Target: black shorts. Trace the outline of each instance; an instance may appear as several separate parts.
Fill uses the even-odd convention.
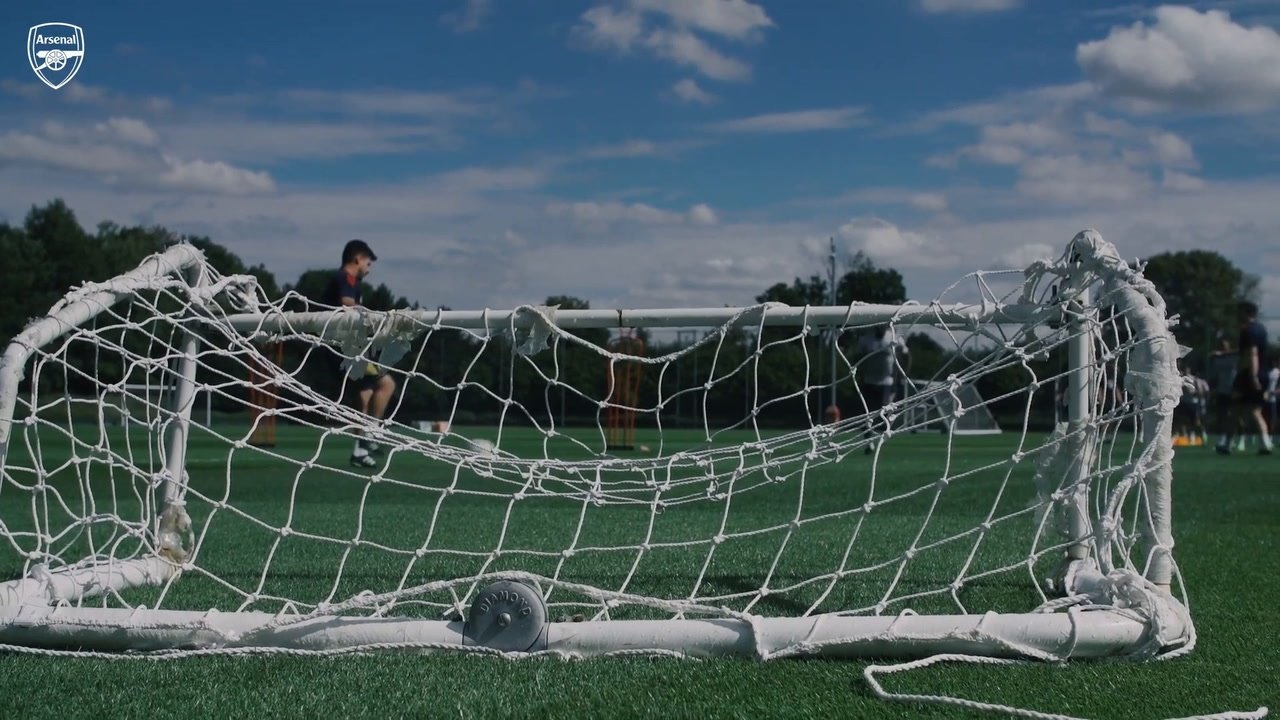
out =
[[[1234,401],[1233,395],[1229,394],[1215,393],[1213,401],[1213,408],[1215,412],[1221,415],[1226,414],[1231,412]]]
[[[375,375],[364,375],[356,379],[348,381],[357,391],[372,391],[376,389],[380,381],[388,373],[381,371]]]
[[[866,414],[876,412],[894,400],[894,385],[859,383],[859,389]]]
[[[1265,395],[1261,379],[1253,377],[1247,370],[1237,374],[1234,385],[1236,403],[1243,405],[1261,407],[1265,404]]]
[[[1198,402],[1184,397],[1175,408],[1175,417],[1185,420],[1192,420],[1199,415],[1199,411]]]

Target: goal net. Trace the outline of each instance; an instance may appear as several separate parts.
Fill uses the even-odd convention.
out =
[[[219,275],[190,245],[178,244],[124,276],[77,289],[11,342],[0,366],[0,643],[63,652],[128,651],[165,655],[216,652],[342,652],[403,648],[581,655],[641,652],[769,658],[796,655],[919,655],[949,651],[1048,658],[1185,652],[1194,638],[1172,554],[1170,414],[1179,397],[1177,353],[1159,295],[1099,235],[1086,230],[1059,257],[1018,271],[969,274],[932,302],[891,305],[575,311],[534,305],[511,310],[375,312],[266,297],[250,277]],[[932,337],[930,353],[915,352],[908,391],[869,401],[862,381],[878,358],[858,341],[886,327],[899,338]],[[396,385],[383,420],[359,410],[357,382],[368,373],[386,373]],[[609,425],[620,413],[628,418],[629,443],[610,442]],[[125,391],[136,377],[156,378],[164,393]],[[121,393],[129,396],[131,423],[112,422]],[[373,468],[350,463],[357,444],[372,449]],[[210,425],[195,400],[203,393],[220,409]],[[999,416],[1003,435],[973,438],[960,430],[994,427]],[[273,444],[252,441],[266,420],[273,422]],[[1064,395],[1069,417],[1055,424],[1054,406]],[[823,412],[834,398],[843,411],[832,423]],[[621,328],[644,343],[617,343]]]

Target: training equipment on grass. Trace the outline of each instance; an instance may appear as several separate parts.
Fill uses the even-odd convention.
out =
[[[640,405],[641,385],[645,366],[639,359],[645,356],[645,345],[643,339],[637,336],[632,328],[619,328],[617,336],[608,346],[610,352],[603,360],[605,364],[606,390],[605,394],[607,450],[634,450],[636,446],[636,423]]]
[[[905,411],[904,422],[915,431],[932,430],[961,434],[998,434],[1002,431],[990,408],[972,381],[955,386],[950,380],[924,380],[906,379],[904,383],[908,396],[918,396],[924,398],[923,402],[914,403]],[[956,410],[962,408],[966,411],[957,415]]]
[[[1018,271],[972,273],[932,302],[885,305],[604,310],[368,311],[265,298],[251,277],[219,275],[191,245],[179,244],[114,280],[79,287],[12,342],[0,364],[0,573],[0,643],[45,652],[130,651],[156,657],[252,652],[337,653],[403,648],[501,653],[734,655],[923,656],[946,651],[1023,658],[1172,655],[1189,650],[1195,638],[1172,552],[1170,422],[1180,391],[1175,344],[1160,296],[1096,232],[1076,235],[1061,258]],[[911,392],[868,414],[860,394],[858,337],[886,324],[913,349]],[[399,387],[385,423],[362,415],[336,373],[358,374],[370,361],[388,369]],[[141,393],[128,423],[114,424],[111,403],[135,377],[162,377],[167,394]],[[375,469],[350,468],[349,449],[362,436],[382,448]],[[646,452],[616,449],[609,418],[628,414],[626,445],[645,444]],[[625,327],[644,331],[645,351],[610,341]],[[199,393],[213,397],[213,421],[192,412]],[[254,442],[269,417],[276,422],[274,447]],[[966,435],[972,417],[1000,435]],[[1052,422],[1059,399],[1069,406],[1068,422]],[[826,419],[833,395],[842,410]]]

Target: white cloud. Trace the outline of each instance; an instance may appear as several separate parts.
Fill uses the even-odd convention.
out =
[[[1248,28],[1234,22],[1226,12],[1215,10],[1200,12],[1192,8],[1166,5],[1154,10],[1154,23],[1138,22],[1128,27],[1114,27],[1105,39],[1079,44],[1075,58],[1084,72],[1106,95],[1139,103],[1139,107],[1192,109],[1216,112],[1258,112],[1280,104],[1280,34],[1265,25]]]
[[[1126,120],[1106,117],[1094,112],[1090,111],[1085,113],[1084,119],[1086,131],[1093,134],[1122,139],[1132,137],[1138,133],[1138,128]]]
[[[127,143],[144,147],[153,147],[159,143],[159,137],[154,130],[143,121],[131,118],[112,117],[104,123],[100,123],[95,127],[99,131],[115,137]]]
[[[1132,201],[1147,191],[1151,185],[1150,177],[1118,161],[1089,159],[1076,154],[1033,157],[1021,166],[1021,175],[1016,187],[1023,194],[1033,198],[1064,204],[1118,203]]]
[[[1162,166],[1168,168],[1198,168],[1199,164],[1190,143],[1181,137],[1171,132],[1161,131],[1152,134],[1149,139],[1154,151],[1156,161]]]
[[[0,163],[0,213],[14,219],[54,196],[63,196],[88,228],[104,219],[126,224],[161,224],[175,231],[208,235],[252,263],[263,263],[286,283],[308,268],[330,266],[348,237],[367,237],[384,259],[372,279],[430,308],[444,303],[458,309],[498,308],[539,301],[551,294],[570,294],[590,300],[593,307],[699,307],[746,304],[772,284],[821,272],[828,238],[843,224],[818,217],[789,222],[767,218],[795,215],[795,206],[761,207],[751,213],[761,220],[705,226],[690,222],[691,208],[654,207],[663,222],[581,223],[569,213],[552,214],[540,186],[497,193],[479,188],[510,187],[515,177],[536,178],[540,169],[470,168],[443,175],[375,183],[346,182],[330,187],[280,185],[274,194],[216,195],[107,186],[77,171],[56,174]],[[965,211],[940,223],[931,216],[908,223],[910,188],[899,188],[902,200],[871,217],[853,221],[836,237],[844,249],[874,248],[876,262],[902,271],[910,298],[928,300],[972,270],[1014,267],[1033,252],[1022,247],[1047,244],[1055,257],[1079,229],[1096,226],[1128,259],[1166,250],[1212,248],[1259,275],[1280,276],[1280,255],[1271,249],[1280,232],[1280,180],[1250,182],[1216,181],[1198,190],[1148,193],[1125,203],[1060,206],[1019,197],[1011,187],[959,186],[946,190],[951,206]],[[1280,317],[1279,285],[1264,310]],[[457,186],[458,178],[471,178],[471,189]],[[981,211],[970,211],[973,203],[986,203]]]
[[[761,6],[745,0],[630,0],[630,5],[638,10],[656,12],[667,16],[677,25],[707,32],[734,39],[749,39],[757,36],[760,30],[775,26]]]
[[[554,95],[554,91],[531,82],[522,82],[509,91],[475,88],[446,93],[381,89],[339,91],[304,89],[214,97],[178,113],[163,108],[169,101],[94,91],[102,118],[94,127],[105,138],[140,147],[157,147],[162,141],[174,156],[214,158],[234,163],[272,163],[284,160],[332,158],[458,148],[465,134],[497,129],[500,122],[519,122],[518,104]],[[0,80],[0,92],[24,98],[22,116],[67,118],[82,117],[84,113],[70,114],[49,99],[53,93],[39,93],[29,97],[29,85]]]
[[[1273,333],[1280,331],[1280,325],[1277,321],[1280,317],[1280,273],[1274,274],[1261,275],[1259,284],[1260,302],[1260,314],[1264,323],[1268,321]]]
[[[644,44],[657,55],[680,65],[692,67],[708,78],[725,81],[740,81],[749,78],[751,74],[750,65],[717,51],[691,32],[683,30],[654,30],[644,39]]]
[[[1093,100],[1097,95],[1097,89],[1088,81],[1062,85],[1045,86],[1028,90],[1007,93],[993,99],[964,104],[926,113],[916,121],[900,127],[899,132],[907,134],[933,133],[939,127],[952,124],[982,126],[1004,124],[1035,119],[1066,111]]]
[[[930,159],[929,163],[953,168],[960,159],[1013,168],[1017,173],[1016,191],[1028,197],[1063,205],[1124,203],[1158,188],[1151,174],[1158,170],[1166,171],[1162,185],[1167,189],[1185,189],[1203,181],[1182,173],[1170,175],[1167,170],[1195,170],[1200,167],[1191,143],[1180,135],[1158,128],[1138,125],[1091,110],[1054,108],[1045,110],[1041,116],[1012,123],[982,126],[979,142]]]
[[[629,158],[651,156],[658,152],[658,145],[652,141],[643,139],[633,139],[619,143],[596,146],[588,149],[584,153],[587,157],[604,159],[613,158]]]
[[[589,44],[599,48],[615,50],[623,52],[629,51],[644,32],[644,22],[639,14],[627,11],[619,11],[608,5],[600,5],[588,9],[581,17],[582,23],[575,29]]]
[[[472,193],[501,192],[533,189],[542,186],[547,178],[547,170],[539,167],[514,166],[510,167],[473,167],[441,173],[435,177],[436,182],[463,192]]]
[[[711,36],[732,41],[751,42],[760,40],[763,31],[774,24],[760,5],[743,0],[628,0],[623,4],[600,4],[583,11],[573,33],[589,48],[626,54],[642,49],[653,56],[694,70],[707,78],[723,81],[745,81],[753,73],[749,64],[712,46],[703,36]],[[693,88],[685,86],[686,95]]]
[[[684,78],[673,85],[672,90],[677,97],[684,102],[708,105],[714,103],[717,98],[713,95],[705,91],[698,85],[696,81],[690,78]]]
[[[948,206],[948,201],[946,195],[938,193],[916,193],[910,197],[910,203],[913,207],[934,212],[943,212],[947,210]]]
[[[75,103],[94,104],[99,104],[105,101],[108,96],[105,90],[99,87],[89,85],[79,82],[66,86],[66,92],[61,95]]]
[[[1013,269],[1020,269],[1028,267],[1035,261],[1045,259],[1052,259],[1058,256],[1063,250],[1042,242],[1024,244],[1010,251],[1002,256],[1001,263],[1006,267]]]
[[[55,136],[68,133],[58,125],[47,127],[45,136],[11,131],[0,136],[0,168],[7,167],[31,168],[40,167],[58,170],[104,174],[131,173],[139,172],[147,167],[147,156],[135,149],[103,143],[90,143],[68,142]]]
[[[837,236],[851,243],[854,250],[861,250],[879,264],[905,268],[942,268],[950,266],[955,262],[955,255],[944,240],[918,232],[903,230],[891,222],[875,217],[854,218],[838,228]]]
[[[1000,126],[991,126],[984,128],[984,141],[1005,144],[1011,144],[1034,149],[1051,148],[1061,146],[1067,139],[1061,130],[1040,122],[1016,123]]]
[[[572,203],[554,202],[546,205],[546,213],[553,217],[568,218],[578,223],[595,227],[616,223],[634,223],[644,225],[676,225],[713,226],[719,223],[718,216],[710,206],[701,203],[693,206],[685,213],[660,209],[644,203],[637,203],[581,201]]]
[[[920,6],[925,12],[934,13],[968,13],[993,12],[1009,10],[1017,7],[1021,4],[1021,0],[920,0]]]
[[[1037,152],[1064,147],[1070,143],[1069,136],[1056,128],[1037,122],[1024,122],[1005,125],[986,126],[982,130],[982,139],[978,144],[960,149],[960,154],[968,156],[985,163],[999,165],[1020,165]]]
[[[474,117],[490,110],[486,104],[460,93],[448,93],[405,90],[359,90],[337,91],[306,89],[294,89],[281,92],[278,99],[292,110],[309,109],[313,111],[340,112],[353,115],[396,116],[415,118],[445,118]]]
[[[55,121],[45,122],[39,134],[10,132],[0,136],[0,169],[12,167],[26,173],[47,173],[52,170],[65,180],[68,174],[88,175],[101,183],[125,189],[150,189],[155,188],[217,194],[239,194],[273,192],[276,184],[268,173],[241,168],[222,161],[186,160],[164,152],[158,147],[159,137],[144,121],[128,118],[111,118],[106,121],[89,126],[63,124]]]
[[[492,0],[464,0],[462,7],[455,11],[442,15],[440,19],[441,23],[460,34],[474,31],[480,29],[485,21],[492,11]]]
[[[707,226],[712,226],[718,224],[719,218],[713,209],[702,202],[691,207],[687,213],[688,221],[694,225]]]
[[[919,188],[883,186],[867,186],[847,191],[833,197],[796,200],[792,203],[799,207],[837,207],[843,209],[853,207],[860,208],[860,212],[881,212],[891,208],[896,212],[898,208],[905,208],[932,213],[946,213],[951,203],[945,191],[926,191]],[[822,237],[814,240],[822,246],[814,251],[823,256],[828,252],[826,244],[828,238]]]
[[[740,133],[793,133],[842,129],[865,124],[864,108],[847,106],[834,108],[804,110],[764,114],[717,123],[714,128],[723,132]]]
[[[547,211],[551,216],[565,217],[584,223],[593,223],[634,222],[644,224],[678,224],[684,221],[684,214],[659,209],[644,203],[598,202],[583,201],[570,203],[552,203],[547,206]]]
[[[153,114],[165,114],[172,110],[172,102],[166,98],[156,97],[139,97],[110,92],[99,86],[88,85],[78,80],[56,93],[49,92],[47,87],[36,82],[28,83],[5,79],[0,81],[0,92],[21,97],[25,100],[27,108],[55,108],[58,113],[65,113],[67,100],[76,105],[101,109],[126,115],[146,113]]]
[[[417,150],[447,148],[458,142],[449,129],[419,124],[394,124],[372,121],[340,121],[330,122],[244,119],[240,118],[203,118],[195,121],[162,125],[161,130],[171,144],[195,155],[214,156],[236,161],[267,163],[284,160],[336,158],[366,155],[405,153]]]
[[[220,161],[208,162],[202,160],[184,161],[170,157],[164,157],[170,169],[159,176],[158,181],[163,186],[176,189],[232,195],[257,194],[275,192],[276,186],[270,175],[264,172],[256,172],[232,166]]]
[[[1203,179],[1184,173],[1174,170],[1165,170],[1163,174],[1163,179],[1162,186],[1167,189],[1175,191],[1194,191],[1203,189],[1206,185]]]

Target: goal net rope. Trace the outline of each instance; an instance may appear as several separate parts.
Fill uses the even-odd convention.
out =
[[[1102,608],[1145,628],[1104,652],[1147,656],[1190,649],[1194,634],[1183,603],[1169,522],[1170,415],[1179,398],[1178,353],[1159,295],[1101,236],[1087,230],[1060,257],[1014,272],[974,272],[927,304],[624,311],[572,310],[529,305],[509,311],[373,311],[322,307],[298,295],[268,299],[250,277],[220,275],[186,244],[149,259],[127,276],[78,288],[13,342],[0,365],[0,642],[33,632],[44,647],[94,628],[130,627],[146,649],[165,654],[252,651],[300,623],[414,620],[468,622],[495,582],[530,587],[551,623],[581,624],[662,620],[724,621],[759,628],[764,617],[802,619],[804,626],[774,645],[747,637],[745,653],[770,658],[820,651],[829,643],[814,627],[856,616],[879,622],[867,637],[886,644],[906,637],[914,616],[968,616],[998,655],[1072,656],[1074,638],[1044,649],[999,634],[996,614],[1035,614],[1072,637],[1081,615]],[[913,391],[878,402],[859,379],[886,356],[906,378],[902,354],[867,351],[860,338],[886,328],[912,352]],[[645,368],[623,411],[635,414],[635,450],[609,450],[605,418],[620,405],[609,380],[630,363]],[[396,384],[384,421],[357,409],[358,382],[368,373],[386,373]],[[948,423],[962,427],[973,414],[998,417],[1003,435],[912,432]],[[402,639],[350,640],[342,648],[463,646],[493,653],[481,643]],[[647,338],[644,356],[610,350],[610,328],[637,327]],[[254,446],[255,424],[270,416],[278,423],[275,446]],[[373,449],[376,467],[358,469],[348,461],[358,442]],[[172,630],[187,633],[180,649],[144,640]],[[660,638],[605,652],[666,651]],[[693,342],[677,342],[674,328],[701,327]],[[1055,404],[1070,402],[1069,422],[1053,423]],[[283,356],[263,356],[262,342],[284,342]],[[823,412],[835,397],[844,417],[829,423]],[[192,407],[199,392],[211,397],[212,415]],[[173,392],[134,390],[154,380]]]

